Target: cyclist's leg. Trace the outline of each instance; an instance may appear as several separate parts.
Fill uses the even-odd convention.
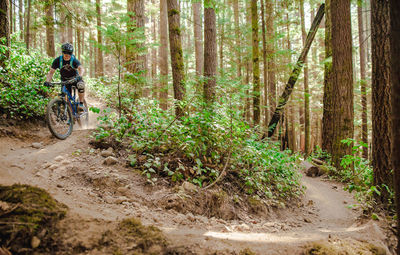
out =
[[[79,99],[80,102],[83,103],[85,102],[85,84],[83,80],[82,80],[78,82],[76,86],[77,86]]]

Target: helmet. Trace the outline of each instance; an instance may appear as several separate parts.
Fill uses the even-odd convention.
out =
[[[61,47],[63,53],[68,54],[72,54],[74,49],[73,50],[73,45],[69,43],[64,43]]]

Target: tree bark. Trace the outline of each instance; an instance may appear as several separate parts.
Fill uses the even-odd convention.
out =
[[[27,6],[27,11],[26,24],[26,28],[25,41],[27,49],[29,50],[30,46],[30,24],[31,8],[31,0],[27,0],[28,5]]]
[[[47,41],[46,47],[46,51],[47,55],[51,57],[55,57],[54,35],[54,27],[53,12],[53,8],[54,6],[52,4],[46,3],[46,7],[45,5],[46,11],[45,23],[46,29],[46,43]]]
[[[196,68],[196,74],[197,76],[201,76],[203,72],[204,60],[203,44],[202,39],[202,25],[203,23],[201,17],[201,9],[202,5],[201,2],[196,2],[192,4],[193,13],[194,27],[195,48]]]
[[[73,24],[71,14],[69,14],[66,19],[67,23],[67,41],[72,44],[73,42]]]
[[[328,153],[332,154],[333,129],[334,118],[333,111],[333,101],[332,72],[332,36],[331,32],[332,28],[331,13],[331,0],[326,0],[326,4],[325,11],[326,9],[325,24],[325,50],[324,73],[324,88],[323,105],[322,144],[322,149]]]
[[[154,47],[152,47],[151,52],[152,57],[151,64],[151,69],[152,87],[153,85],[152,92],[152,98],[156,100],[158,97],[157,92],[158,88],[157,77],[157,49]],[[151,19],[152,25],[152,39],[154,44],[157,43],[157,39],[156,20],[156,14],[152,13]],[[152,0],[152,4],[156,4],[154,0]]]
[[[275,67],[275,54],[274,33],[274,2],[271,0],[265,0],[266,16],[266,25],[267,31],[266,29],[267,43],[267,64],[268,90],[268,108],[270,112],[268,116],[272,117],[274,110],[276,106],[276,90]]]
[[[262,49],[263,55],[263,64],[264,70],[263,68],[264,88],[264,120],[265,118],[264,124],[267,129],[268,125],[269,116],[268,103],[268,86],[267,65],[267,53],[266,38],[265,19],[265,15],[264,0],[260,0],[261,2],[261,8],[262,28],[262,41],[263,51]],[[290,138],[289,140],[289,145],[290,143]]]
[[[353,138],[354,134],[354,125],[353,86],[353,75],[352,52],[351,22],[350,9],[350,2],[347,0],[337,0],[331,2],[332,36],[332,64],[333,106],[335,119],[334,124],[332,151],[332,162],[336,168],[341,169],[340,163],[343,156],[351,154],[351,147],[341,142],[344,139]]]
[[[12,1],[14,0],[7,0],[10,2],[8,3],[9,9],[9,34],[12,34],[13,32],[13,6]]]
[[[101,2],[100,0],[96,0],[96,4],[97,22],[97,43],[100,45],[102,45],[102,33],[100,29],[99,29],[101,26]],[[101,49],[98,47],[97,46],[97,50],[96,73],[96,77],[104,76],[104,75],[103,54]]]
[[[390,42],[390,54],[391,58],[390,62],[391,70],[391,87],[392,117],[391,129],[392,133],[392,146],[391,150],[392,162],[392,166],[394,174],[395,201],[397,209],[397,237],[398,241],[397,250],[397,254],[400,255],[400,179],[400,73],[397,71],[400,70],[400,29],[399,31],[400,23],[400,2],[397,0],[389,0],[390,8],[390,30],[389,34]]]
[[[182,47],[181,37],[180,16],[180,12],[179,5],[177,0],[167,0],[168,21],[169,31],[169,36],[171,59],[171,63],[173,78],[174,97],[177,101],[175,105],[175,113],[177,117],[184,115],[184,110],[179,102],[184,99],[185,93],[185,88],[183,56]]]
[[[219,44],[220,42],[219,49],[219,55],[220,59],[219,60],[220,71],[221,76],[224,72],[223,67],[224,69],[224,48],[225,30],[225,16],[226,4],[226,0],[224,0],[222,4],[223,4],[222,9],[222,16],[220,26],[220,37]]]
[[[19,0],[19,22],[20,36],[20,40],[23,40],[23,23],[24,25],[23,18],[23,1],[21,0]]]
[[[259,54],[259,49],[258,26],[258,19],[259,17],[257,7],[257,0],[252,0],[251,3],[252,30],[252,42],[253,40],[252,48],[252,52],[253,74],[253,114],[254,126],[259,125],[260,123],[260,77]]]
[[[366,144],[367,146],[363,148],[363,152],[362,154],[364,158],[368,159],[368,133],[367,107],[366,76],[366,54],[364,25],[362,7],[362,0],[358,0],[358,5],[357,9],[358,15],[359,42],[360,60],[360,76],[361,94],[362,116],[362,142]]]
[[[280,119],[281,114],[293,90],[293,88],[298,78],[304,63],[305,58],[307,55],[320,23],[324,15],[324,4],[322,4],[319,9],[308,34],[305,46],[302,51],[293,70],[288,82],[285,87],[283,92],[279,99],[279,103],[274,112],[271,118],[268,129],[268,137],[272,136]]]
[[[4,44],[0,42],[2,44],[6,46],[10,46],[10,34],[9,15],[9,9],[8,11],[9,5],[9,1],[0,1],[0,38],[6,38],[6,40],[5,44]],[[4,62],[3,57],[0,57],[0,66],[4,68],[5,66]],[[9,56],[9,51],[7,50],[5,54],[6,58],[10,57]]]
[[[167,4],[166,0],[160,0],[160,21],[159,26],[160,40],[159,55],[160,77],[160,92],[159,96],[160,100],[160,108],[166,111],[168,107],[167,103],[168,97],[168,30],[167,26],[168,22],[167,11]]]
[[[304,142],[305,140],[304,147],[304,152],[307,158],[310,152],[310,96],[308,76],[308,61],[306,56],[304,63],[304,137],[305,135]],[[302,35],[303,47],[305,46],[306,42],[306,35],[307,37],[305,25],[304,10],[304,0],[300,0],[300,9],[301,23]]]
[[[374,173],[374,185],[381,187],[381,195],[376,197],[383,203],[387,205],[389,194],[383,186],[384,184],[393,189],[391,158],[391,137],[390,133],[391,121],[391,102],[390,97],[391,93],[390,78],[390,40],[388,36],[390,27],[389,12],[389,5],[387,1],[371,0],[371,19],[372,61],[372,162]]]
[[[204,98],[207,105],[210,106],[214,103],[215,99],[216,85],[216,79],[215,77],[217,69],[217,58],[216,25],[216,16],[214,8],[212,5],[211,0],[205,0],[204,3],[204,75],[205,79],[204,84]]]
[[[238,0],[233,0],[234,21],[235,31],[235,41],[236,39],[235,46],[235,52],[236,56],[235,58],[236,60],[237,76],[239,79],[242,76],[241,71],[241,51],[240,49],[241,45],[240,40],[240,33],[239,14],[239,7]]]
[[[250,88],[250,78],[252,74],[253,70],[253,67],[251,61],[251,56],[246,51],[246,60],[245,58],[246,64],[246,77],[245,82],[248,86],[245,93],[246,93],[245,102],[245,118],[246,120],[250,125],[251,121],[251,98],[250,93],[251,95]],[[249,28],[251,28],[252,24],[251,23],[251,6],[250,1],[245,1],[246,5],[246,21]],[[251,47],[252,43],[252,38],[248,36],[248,47]]]
[[[66,19],[66,15],[64,11],[61,11],[60,14],[60,30],[61,42],[62,44],[67,42],[68,41],[67,38],[68,38],[65,25],[67,21]]]

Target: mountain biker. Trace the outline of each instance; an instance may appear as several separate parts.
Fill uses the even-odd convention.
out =
[[[80,104],[82,105],[85,99],[85,84],[81,77],[84,75],[84,69],[79,60],[72,54],[74,49],[72,44],[68,43],[64,43],[61,47],[62,51],[62,55],[54,59],[49,72],[48,72],[46,80],[43,85],[50,87],[49,86],[56,69],[60,69],[61,80],[66,81],[71,79],[75,79],[75,83],[67,84],[66,87],[70,94],[72,94],[72,86],[74,86],[78,89],[78,93]]]

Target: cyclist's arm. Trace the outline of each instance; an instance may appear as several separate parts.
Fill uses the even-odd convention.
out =
[[[78,72],[80,76],[84,76],[85,70],[82,65],[79,65],[78,68]]]
[[[46,82],[51,82],[53,76],[56,70],[52,68],[50,68],[50,70],[47,75],[46,80]]]

